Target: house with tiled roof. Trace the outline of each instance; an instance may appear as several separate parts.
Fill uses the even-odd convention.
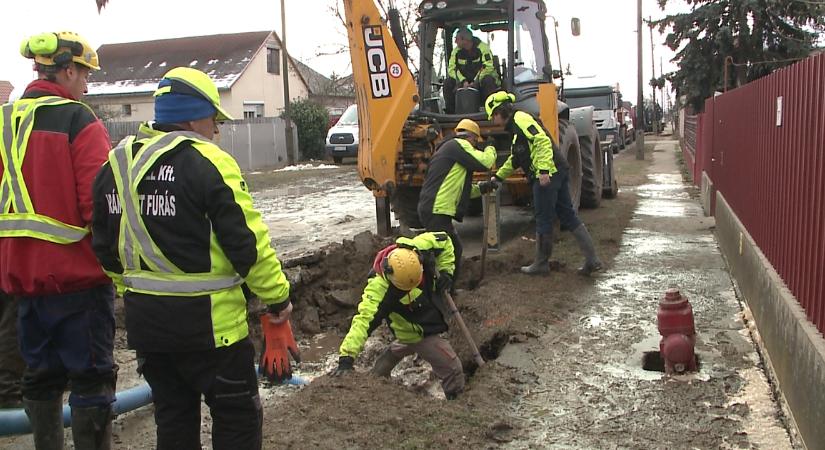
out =
[[[0,80],[0,104],[8,102],[10,96],[13,90],[13,85],[8,81]]]
[[[153,93],[159,81],[168,70],[180,66],[197,68],[208,74],[217,85],[223,107],[237,119],[260,117],[276,117],[282,112],[284,105],[282,69],[282,44],[274,31],[254,32],[190,37],[104,45],[98,49],[102,70],[92,73],[88,85],[88,92],[84,100],[96,109],[104,119],[119,121],[144,121],[153,119]],[[310,90],[294,59],[289,64],[289,88],[291,101],[309,96]]]
[[[329,78],[320,73],[298,60],[293,59],[296,69],[303,79],[308,88],[308,98],[313,101],[326,107],[331,116],[340,116],[347,107],[355,102],[353,79],[351,75],[343,77],[333,76]]]

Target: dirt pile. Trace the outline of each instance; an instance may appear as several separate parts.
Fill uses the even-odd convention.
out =
[[[296,336],[306,338],[324,331],[331,331],[344,334],[348,329],[367,279],[367,275],[377,251],[393,242],[392,238],[381,238],[369,232],[362,232],[350,240],[328,245],[318,250],[292,258],[283,260],[284,271],[291,284],[290,298],[294,308],[291,319]],[[250,323],[253,340],[258,341],[260,337],[260,326],[257,319],[258,314],[250,313]],[[250,306],[250,311],[255,312],[263,309],[258,301],[254,300]]]

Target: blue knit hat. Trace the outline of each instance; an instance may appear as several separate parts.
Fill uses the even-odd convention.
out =
[[[211,102],[201,96],[181,93],[168,92],[155,98],[154,109],[154,118],[157,123],[167,124],[182,123],[201,119],[213,116],[217,113],[217,110]],[[171,80],[163,79],[159,84],[159,88],[170,85]]]
[[[154,95],[155,99],[155,120],[159,123],[179,123],[197,120],[213,116],[219,121],[234,120],[232,116],[220,106],[220,97],[217,87],[207,74],[199,70],[188,67],[176,67],[166,73],[159,83]]]

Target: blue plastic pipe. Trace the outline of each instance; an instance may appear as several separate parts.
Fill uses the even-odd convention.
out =
[[[113,411],[116,416],[142,407],[152,402],[152,393],[148,384],[144,383],[136,387],[116,393],[116,399],[113,405]],[[25,411],[22,409],[0,409],[0,436],[4,436],[31,433],[31,426]],[[71,424],[71,410],[69,405],[63,405],[63,426],[68,428]],[[309,382],[304,378],[293,376],[292,379],[286,381],[286,384],[293,385],[307,385]]]

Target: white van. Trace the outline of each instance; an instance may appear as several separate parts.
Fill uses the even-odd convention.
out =
[[[325,148],[327,156],[331,157],[335,163],[341,163],[344,157],[357,157],[359,137],[358,122],[357,105],[353,104],[346,109],[336,124],[330,128],[327,135]]]

